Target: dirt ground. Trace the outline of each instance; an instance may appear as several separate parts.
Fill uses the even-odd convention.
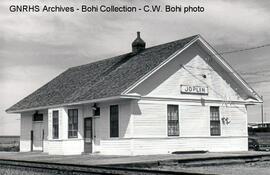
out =
[[[211,166],[191,167],[171,166],[164,166],[159,169],[165,170],[182,171],[189,172],[193,172],[207,174],[229,175],[270,175],[270,161],[262,161],[250,163],[241,164],[225,165]]]
[[[166,155],[136,156],[115,156],[93,155],[84,155],[62,156],[56,156],[50,155],[43,153],[38,153],[32,152],[30,153],[0,152],[0,159],[17,160],[30,161],[43,162],[62,163],[66,163],[82,165],[112,165],[140,163],[149,163],[158,161],[163,162],[162,166],[153,168],[153,169],[157,169],[173,171],[182,171],[188,172],[210,174],[233,175],[233,174],[240,175],[270,175],[270,152],[241,152],[219,153],[190,154],[182,154],[178,155],[170,154]],[[23,174],[22,171],[26,174],[32,174],[43,175],[48,173],[46,172],[32,172],[19,170],[15,168],[8,168],[0,167],[0,174]],[[183,163],[177,163],[176,165],[172,165],[176,162],[171,160],[176,160],[184,163],[187,160],[191,161],[188,166],[183,166]],[[207,159],[211,159],[211,161],[206,162],[202,160],[198,161],[198,159]],[[248,159],[242,159],[241,156],[252,156]],[[251,163],[243,163],[248,160],[254,161]],[[252,158],[255,157],[262,156],[265,158]],[[218,158],[224,158],[222,159],[217,162]],[[203,163],[207,163],[206,164],[202,166]],[[214,167],[213,164],[217,164]]]

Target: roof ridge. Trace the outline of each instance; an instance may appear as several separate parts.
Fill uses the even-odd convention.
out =
[[[134,53],[132,52],[129,52],[119,55],[103,59],[88,63],[76,66],[69,67],[68,69],[76,68],[86,66],[91,64],[98,63],[103,61],[108,60],[130,54],[131,57],[135,55],[138,55],[136,54],[132,55]],[[148,50],[151,49],[158,47],[162,45],[168,45],[173,43],[177,43],[177,42],[185,40],[191,38],[201,36],[198,34],[194,35],[191,36],[187,37],[186,37],[182,39],[175,40],[170,42],[167,42],[160,44],[149,47],[142,51],[143,52]],[[141,52],[140,52],[137,54],[140,54]]]
[[[103,62],[103,61],[112,59],[124,56],[132,53],[133,52],[130,52],[126,53],[119,55],[107,58],[98,60],[84,64],[70,67],[67,69],[77,68],[90,65],[96,63],[98,63]]]
[[[160,44],[156,45],[146,48],[147,49],[149,49],[161,46],[162,45],[168,45],[174,43],[176,43],[180,41],[186,40],[192,38],[199,37],[200,36],[198,33],[197,35],[193,35],[188,37],[185,37],[185,38],[172,41]]]
[[[13,112],[23,110],[27,110],[39,107],[44,107],[50,105],[61,104],[65,104],[74,102],[113,96],[119,94],[148,72],[157,66],[169,56],[177,50],[183,47],[199,35],[192,36],[170,42],[153,46],[146,49],[136,54],[131,52],[85,64],[71,67],[23,99],[8,109],[6,111]]]
[[[127,58],[129,56],[130,56],[126,61],[122,63],[118,66],[113,69],[114,65],[109,68],[105,71],[107,72],[102,74],[98,77],[102,77],[100,79],[90,86],[84,86],[79,89],[83,90],[85,92],[89,92],[94,87],[100,83],[102,83],[107,77],[108,76],[114,72],[119,68],[130,60],[132,60],[133,57],[136,56],[142,55],[148,51],[159,47],[162,46],[165,48],[160,48],[160,50],[166,49],[167,48],[166,46],[171,44],[186,40],[191,40],[183,45],[185,45],[189,43],[196,37],[194,36],[198,36],[199,35],[194,35],[189,37],[188,37],[178,40],[177,40],[163,44],[161,44],[147,48],[144,50],[136,54],[132,53],[130,53],[126,54]],[[74,91],[74,93],[73,93],[69,96],[68,100],[71,100],[69,99],[74,97],[72,96],[78,93],[78,91]],[[119,62],[118,62],[114,64],[117,65],[118,65]],[[125,57],[121,59],[125,59],[126,57]],[[82,93],[81,91],[80,93]],[[109,71],[110,70],[112,71]]]

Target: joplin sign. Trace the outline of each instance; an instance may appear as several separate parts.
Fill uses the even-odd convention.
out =
[[[207,95],[208,93],[208,87],[197,86],[181,85],[180,90],[182,94],[198,94]]]

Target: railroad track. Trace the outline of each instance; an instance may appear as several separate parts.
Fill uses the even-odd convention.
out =
[[[12,160],[0,159],[0,167],[4,167],[20,169],[32,171],[38,172],[37,171],[49,173],[54,174],[75,175],[93,174],[116,175],[114,174],[121,175],[166,175],[164,174],[173,175],[180,174],[184,175],[188,175],[192,174],[196,175],[195,173],[182,172],[166,171],[156,170],[144,169],[132,168],[114,167],[104,166],[84,165],[66,164],[58,163],[42,162],[30,161],[16,160]],[[198,173],[197,175],[201,175],[203,175]]]

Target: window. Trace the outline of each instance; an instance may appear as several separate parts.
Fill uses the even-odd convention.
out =
[[[59,111],[53,111],[53,118],[52,122],[53,128],[53,133],[52,131],[53,135],[53,139],[58,139],[59,137]]]
[[[68,138],[77,138],[78,134],[78,109],[69,109],[68,112]]]
[[[168,128],[168,136],[179,136],[179,118],[178,105],[168,105],[167,108],[167,112]]]
[[[220,122],[219,111],[219,107],[210,107],[210,132],[211,136],[220,136]]]
[[[118,124],[119,118],[119,110],[118,105],[113,105],[111,106],[110,107],[110,137],[119,137],[119,122]]]

